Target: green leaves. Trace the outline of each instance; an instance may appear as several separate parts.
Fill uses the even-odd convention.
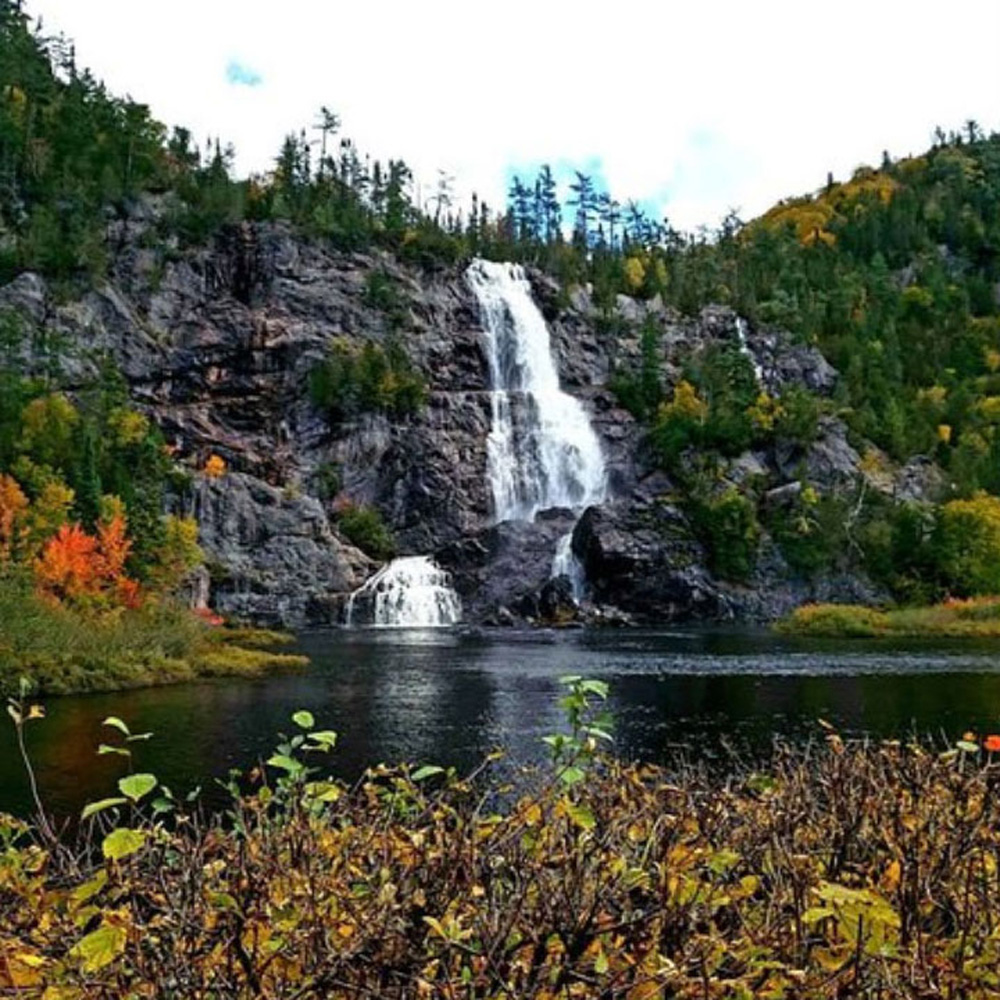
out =
[[[303,729],[308,730],[313,728],[315,724],[314,716],[309,711],[303,710],[298,710],[292,716],[292,721],[298,726]]]
[[[444,773],[445,768],[435,765],[423,765],[416,770],[411,776],[411,780],[415,783],[424,781],[433,776]]]
[[[296,776],[300,774],[305,770],[305,766],[301,762],[286,754],[277,753],[273,755],[267,760],[267,764],[273,767],[283,770],[291,776]]]
[[[586,679],[579,675],[568,675],[560,678],[559,683],[568,690],[558,703],[564,709],[570,730],[569,734],[554,734],[543,737],[543,742],[549,747],[553,763],[560,767],[559,780],[566,786],[577,784],[586,777],[586,767],[595,756],[598,741],[612,742],[612,719],[609,713],[600,709],[600,703],[606,700],[609,689],[607,682],[593,679]]]
[[[85,806],[81,813],[81,820],[85,820],[98,813],[110,808],[120,805],[126,804],[128,799],[120,797],[110,797],[95,802],[89,803]]]
[[[118,786],[122,794],[136,803],[156,787],[157,781],[155,775],[148,773],[137,773],[118,780]]]
[[[105,726],[111,727],[116,729],[120,732],[127,738],[131,735],[129,728],[124,721],[117,717],[113,716],[109,716],[104,719],[101,724]]]

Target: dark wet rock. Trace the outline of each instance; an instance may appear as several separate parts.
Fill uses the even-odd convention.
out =
[[[681,510],[669,501],[664,500],[644,507],[624,504],[613,504],[591,507],[586,511],[574,530],[573,550],[584,566],[594,603],[623,608],[647,620],[705,619],[728,616],[725,599],[704,566],[704,553]]]

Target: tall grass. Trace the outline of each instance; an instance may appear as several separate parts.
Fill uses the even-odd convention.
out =
[[[14,691],[21,676],[27,677],[39,693],[56,694],[120,689],[190,680],[199,676],[238,673],[253,674],[274,665],[293,665],[305,662],[299,657],[283,656],[261,648],[245,649],[234,644],[246,635],[209,627],[176,601],[154,601],[137,610],[118,609],[103,613],[82,613],[38,597],[27,582],[14,576],[0,577],[0,692]],[[257,635],[249,643],[257,648],[267,644]]]

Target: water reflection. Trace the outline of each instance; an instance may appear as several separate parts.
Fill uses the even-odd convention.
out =
[[[782,639],[765,633],[697,632],[399,632],[331,632],[304,636],[300,644],[314,659],[310,669],[251,681],[225,680],[143,691],[51,699],[48,718],[30,729],[31,747],[46,803],[61,816],[75,813],[85,801],[107,795],[124,768],[121,759],[94,756],[105,715],[122,715],[136,731],[153,730],[154,740],[135,746],[137,768],[153,770],[178,793],[204,781],[211,802],[223,801],[210,780],[266,757],[295,709],[308,707],[322,724],[341,732],[341,745],[330,765],[345,778],[378,761],[418,760],[471,768],[493,747],[504,744],[519,761],[541,757],[540,737],[561,727],[558,678],[570,672],[600,677],[611,683],[617,751],[632,758],[668,760],[680,744],[699,754],[711,754],[727,743],[753,754],[769,746],[775,732],[794,739],[815,737],[820,716],[855,734],[894,735],[918,732],[1000,729],[1000,677],[995,644],[976,642],[810,642]],[[26,810],[27,790],[9,725],[0,728],[0,810]]]

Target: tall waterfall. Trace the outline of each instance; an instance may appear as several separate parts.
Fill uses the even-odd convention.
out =
[[[529,283],[520,265],[475,260],[467,270],[467,279],[477,298],[486,332],[491,381],[492,427],[487,443],[488,475],[496,521],[533,519],[539,511],[563,506],[578,511],[605,499],[606,473],[600,442],[580,401],[560,389],[557,367],[552,357],[549,330],[531,295]],[[558,540],[550,575],[568,575],[576,601],[582,599],[585,583],[584,568],[571,550],[572,531]]]
[[[461,604],[458,596],[452,588],[449,575],[428,556],[411,556],[393,560],[349,596],[346,609],[346,625],[353,626],[358,603],[365,605],[373,624],[382,627],[436,627],[456,624],[461,618]]]
[[[532,520],[538,511],[558,507],[580,509],[603,500],[606,487],[606,474],[600,443],[580,402],[560,389],[557,370],[551,354],[549,330],[531,295],[530,286],[520,265],[475,260],[467,270],[467,278],[479,303],[486,333],[491,380],[492,426],[487,445],[489,481],[496,520]]]

